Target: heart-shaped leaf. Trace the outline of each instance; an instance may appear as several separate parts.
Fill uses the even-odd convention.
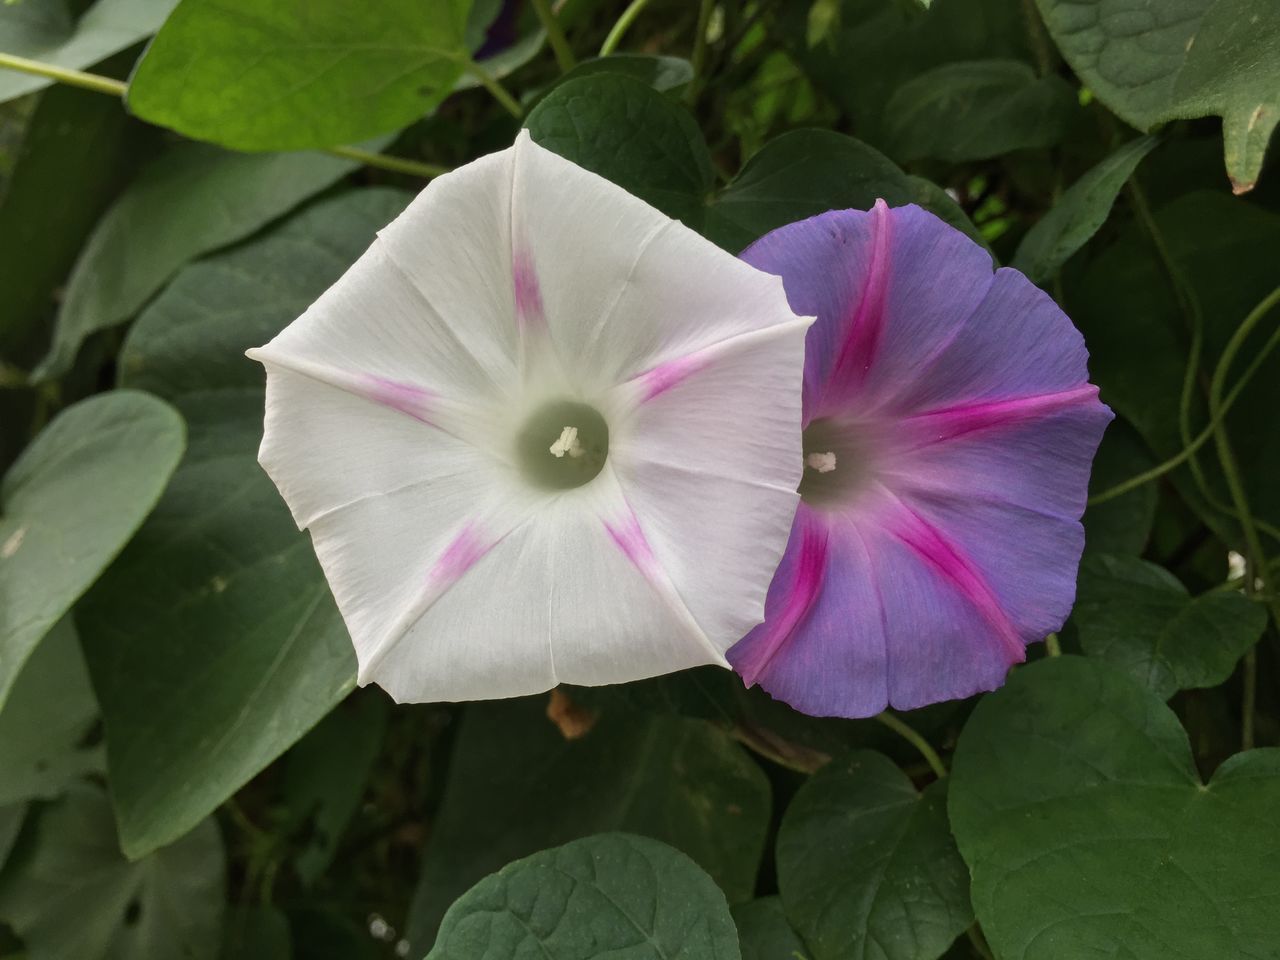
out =
[[[733,908],[732,915],[738,930],[740,948],[743,960],[809,960],[808,950],[787,920],[780,896],[770,896],[751,901]]]
[[[1161,568],[1136,558],[1099,555],[1086,557],[1080,569],[1078,597],[1073,615],[1085,653],[1105,659],[1123,670],[1164,700],[1180,689],[1214,686],[1230,677],[1240,657],[1259,639],[1266,624],[1266,609],[1236,591],[1211,591],[1194,599],[1177,579]]]
[[[263,389],[261,371],[243,357],[245,348],[264,342],[290,322],[343,273],[407,200],[400,191],[372,189],[344,194],[303,211],[260,240],[186,267],[138,319],[120,357],[124,381],[150,387],[173,401],[189,420],[191,447],[153,518],[76,612],[105,724],[112,789],[124,851],[138,857],[183,835],[309,729],[354,686],[356,664],[350,641],[311,548],[255,458],[262,431]]]
[[[94,397],[66,409],[32,442],[0,482],[0,707],[35,645],[103,571],[124,546],[159,499],[183,451],[185,432],[182,419],[172,407],[153,396],[123,389]]]
[[[1211,115],[1222,116],[1227,171],[1238,193],[1252,188],[1260,172],[1266,147],[1280,118],[1280,23],[1273,0],[1165,0],[1153,5],[1136,5],[1129,0],[1037,0],[1047,26],[1072,68],[1112,111],[1142,131],[1173,119]]]
[[[1185,732],[1161,699],[1099,661],[1060,656],[1016,670],[1005,687],[981,700],[963,732],[954,759],[949,808],[959,847],[972,872],[974,909],[1000,960],[1063,960],[1086,957],[1123,957],[1129,959],[1273,957],[1280,942],[1280,833],[1275,828],[1275,811],[1280,808],[1280,749],[1254,750],[1230,758],[1206,784],[1197,772]]]
[[[777,850],[778,880],[786,915],[808,944],[816,960],[936,960],[972,922],[967,875],[947,824],[945,782],[936,782],[921,794],[896,764],[877,752],[858,751],[819,770],[796,794],[780,826]]]
[[[428,960],[513,960],[533,955],[546,960],[592,960],[608,955],[631,960],[740,960],[737,934],[724,897],[708,876],[687,856],[657,841],[626,834],[598,834],[516,861],[477,884],[453,905],[443,920],[438,938]]]

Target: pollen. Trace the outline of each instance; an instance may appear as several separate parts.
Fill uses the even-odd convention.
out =
[[[811,468],[822,474],[829,473],[835,470],[837,463],[836,454],[833,452],[818,452],[808,454],[805,458],[805,465]]]
[[[584,452],[579,440],[579,432],[577,427],[569,426],[564,426],[557,440],[550,446],[549,451],[554,457],[563,458],[566,454],[575,459],[582,457]]]

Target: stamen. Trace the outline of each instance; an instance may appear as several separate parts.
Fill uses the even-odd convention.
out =
[[[835,452],[821,452],[819,453],[810,453],[805,458],[805,464],[819,473],[823,474],[831,472],[835,470],[837,463]]]
[[[582,457],[585,452],[579,441],[578,428],[570,426],[565,426],[557,440],[550,446],[549,451],[554,457],[563,458],[567,454],[574,459]]]

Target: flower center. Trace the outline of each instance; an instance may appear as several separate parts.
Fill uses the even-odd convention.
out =
[[[560,490],[576,488],[593,480],[600,472],[608,456],[609,427],[599,412],[589,405],[571,400],[558,400],[545,404],[529,418],[516,436],[516,455],[523,473],[530,482],[543,489]]]
[[[819,419],[812,422],[804,431],[802,442],[804,458],[804,470],[798,492],[805,503],[815,506],[834,506],[847,504],[865,485],[868,477],[864,444],[860,441],[856,427],[829,419]]]

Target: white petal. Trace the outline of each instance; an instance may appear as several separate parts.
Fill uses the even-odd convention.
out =
[[[796,491],[802,470],[801,415],[801,370],[807,321],[793,321],[762,332],[744,335],[672,364],[678,371],[670,377],[641,377],[616,393],[641,392],[632,414],[618,425],[609,455],[626,496],[648,534],[656,555],[714,646],[724,651],[763,619],[765,593],[780,560],[798,502]]]
[[[793,319],[779,278],[757,271],[614,184],[541,147],[523,133],[517,141],[512,208],[513,239],[516,265],[524,264],[524,286],[534,284],[546,324],[566,372],[586,394],[618,384],[650,368],[731,337]]]
[[[489,698],[543,692],[559,682],[598,684],[628,681],[706,663],[724,663],[659,567],[608,469],[590,485],[544,501],[463,572],[446,591],[430,589],[427,578],[413,578],[421,594],[401,635],[375,650],[357,643],[362,682],[375,681],[400,702]],[[321,559],[350,567],[348,552],[369,550],[359,530],[368,512],[363,504],[352,511],[340,511],[316,528]],[[377,566],[376,583],[393,574],[388,564],[375,557],[360,556],[358,567]],[[420,514],[400,515],[403,524],[412,528]],[[492,529],[492,520],[479,520],[475,526]],[[397,551],[399,543],[382,545]]]

